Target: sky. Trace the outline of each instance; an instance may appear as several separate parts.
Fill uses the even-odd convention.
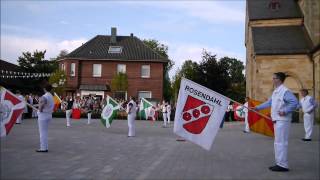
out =
[[[244,43],[245,19],[245,1],[238,0],[220,1],[170,1],[166,0],[148,1],[147,0],[141,1],[73,1],[69,0],[65,1],[59,0],[45,1],[35,0],[29,1],[7,0],[1,0],[1,50],[0,59],[16,64],[18,57],[22,55],[22,52],[40,50],[46,50],[46,59],[55,58],[61,50],[72,51],[97,35],[111,35],[111,27],[116,27],[118,35],[128,36],[132,33],[141,40],[146,39],[154,39],[168,46],[168,51],[169,59],[173,60],[175,64],[169,74],[171,78],[186,59],[201,62],[201,55],[204,49],[218,56],[218,58],[226,56],[236,58],[245,63],[245,47]]]

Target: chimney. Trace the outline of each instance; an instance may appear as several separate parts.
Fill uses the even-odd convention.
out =
[[[134,36],[133,33],[130,33],[130,37],[133,37]]]
[[[116,30],[117,31],[116,27],[112,27],[111,30],[111,37],[110,42],[112,43],[116,43],[116,38],[117,34]]]

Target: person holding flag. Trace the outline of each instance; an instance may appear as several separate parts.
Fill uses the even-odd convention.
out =
[[[289,171],[287,152],[288,152],[288,143],[290,127],[292,119],[292,112],[297,108],[298,102],[296,98],[292,92],[286,87],[283,84],[287,76],[284,72],[278,72],[273,74],[273,83],[275,88],[269,100],[253,108],[253,110],[259,110],[271,107],[271,117],[274,124],[275,134],[274,145],[275,157],[276,165],[268,168],[272,171]]]
[[[136,112],[137,106],[135,100],[135,98],[131,96],[130,97],[130,101],[128,102],[126,111],[128,115],[127,114],[128,126],[128,137],[134,137],[135,135],[135,126],[134,122],[136,117]]]
[[[48,152],[48,127],[49,123],[52,119],[52,115],[54,108],[54,102],[52,94],[49,92],[52,90],[52,86],[49,84],[47,84],[43,89],[45,93],[40,99],[39,105],[38,116],[38,122],[40,138],[40,149],[36,150],[36,152]]]

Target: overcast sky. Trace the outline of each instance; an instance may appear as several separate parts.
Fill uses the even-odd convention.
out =
[[[221,57],[225,56],[234,57],[245,62],[244,30],[245,16],[245,1],[163,1],[50,1],[5,1],[1,0],[1,59],[17,64],[17,59],[24,51],[47,50],[46,59],[52,58],[57,56],[61,50],[65,49],[70,52],[92,38],[97,35],[111,35],[111,27],[117,27],[117,35],[130,35],[131,32],[140,39],[155,39],[169,47],[169,58],[175,62],[175,66],[170,73],[171,76],[175,73],[176,69],[182,65],[183,61],[190,59],[200,62],[202,50],[205,49]]]

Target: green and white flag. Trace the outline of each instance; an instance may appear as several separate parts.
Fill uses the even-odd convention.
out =
[[[155,109],[152,103],[143,98],[141,98],[139,109],[139,115],[141,119],[145,119],[146,120],[150,117],[153,119],[151,120],[155,120],[155,114],[156,116]]]
[[[118,103],[113,99],[109,96],[107,94],[107,102],[101,114],[101,121],[104,126],[108,128],[110,127],[113,120],[116,116],[118,111],[120,108],[120,104]]]

